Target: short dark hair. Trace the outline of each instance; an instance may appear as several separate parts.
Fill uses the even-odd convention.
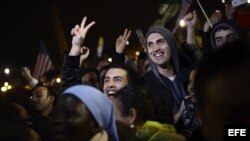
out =
[[[123,116],[128,116],[131,108],[135,108],[136,109],[138,118],[139,118],[146,121],[147,120],[154,120],[156,119],[154,115],[154,103],[153,99],[149,93],[144,86],[135,86],[131,87],[127,86],[120,90],[115,94],[115,98],[117,98],[119,99],[121,103],[122,113]]]
[[[107,66],[106,71],[106,73],[109,69],[116,68],[122,69],[126,71],[127,73],[127,77],[129,87],[130,86],[134,86],[140,83],[139,82],[140,79],[136,71],[129,67],[125,65],[121,64],[111,64]]]
[[[54,97],[54,100],[53,105],[55,105],[59,96],[59,91],[53,87],[51,86],[47,86],[41,83],[39,83],[33,88],[32,93],[36,88],[40,87],[44,87],[47,88],[48,94],[47,92],[48,96],[50,96]]]

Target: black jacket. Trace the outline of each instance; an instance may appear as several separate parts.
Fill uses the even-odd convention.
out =
[[[78,84],[81,84],[80,69],[79,65],[80,63],[80,56],[69,56],[65,54],[64,57],[64,61],[62,69],[62,90],[64,90],[71,86]]]
[[[174,110],[174,98],[172,94],[171,89],[168,85],[163,84],[155,75],[151,70],[150,72],[146,73],[144,77],[144,82],[146,86],[146,87],[150,93],[154,98],[155,103],[156,105],[155,110],[157,118],[158,121],[162,123],[168,123],[173,124]],[[179,79],[184,87],[185,86],[186,86],[188,81],[189,71],[188,69],[182,69],[184,70],[180,73],[176,75],[176,79]]]

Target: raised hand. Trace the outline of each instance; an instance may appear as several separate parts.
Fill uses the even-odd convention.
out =
[[[215,10],[217,11],[214,11],[212,15],[211,15],[209,19],[210,19],[211,24],[213,25],[218,22],[222,19],[222,14],[219,10]],[[208,32],[211,28],[208,22],[206,20],[206,24],[205,22],[203,29],[204,32]]]
[[[197,43],[195,41],[195,28],[197,20],[197,16],[196,11],[194,11],[189,13],[183,18],[186,25],[187,32],[186,41],[187,44],[193,44]]]
[[[231,19],[231,21],[234,17],[234,13],[235,15],[236,8],[232,6],[232,0],[229,0],[225,5],[225,12],[227,19]]]
[[[30,71],[31,70],[27,67],[22,67],[21,69],[21,73],[25,78],[29,78],[32,77]]]
[[[81,65],[85,59],[87,59],[89,55],[89,51],[90,52],[88,47],[83,46],[80,51],[81,52],[80,61],[80,67]]]
[[[80,55],[81,53],[81,47],[83,44],[85,38],[88,31],[95,23],[95,21],[90,22],[90,23],[85,26],[87,18],[88,17],[84,17],[82,21],[80,26],[78,25],[75,26],[71,31],[71,35],[73,35],[72,43],[72,47],[70,52],[69,55],[74,56]]]
[[[197,16],[196,11],[194,11],[189,13],[183,18],[186,25],[187,29],[191,28],[194,29],[197,21]]]
[[[127,27],[124,31],[123,35],[121,35],[117,38],[116,43],[116,52],[119,53],[123,53],[124,49],[125,49],[126,43],[128,40],[131,34],[131,30],[128,30]]]

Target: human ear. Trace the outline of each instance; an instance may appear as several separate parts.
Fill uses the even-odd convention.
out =
[[[131,108],[130,111],[129,118],[129,122],[130,124],[134,124],[137,117],[137,112],[135,108]]]

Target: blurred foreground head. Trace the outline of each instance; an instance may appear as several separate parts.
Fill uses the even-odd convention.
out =
[[[250,124],[250,113],[247,111],[250,111],[250,86],[249,88],[250,80],[250,58],[249,45],[244,44],[241,42],[233,42],[219,49],[204,60],[200,63],[195,80],[194,86],[202,122],[202,130],[205,138],[209,141],[216,141],[223,140],[223,126],[229,124]]]

